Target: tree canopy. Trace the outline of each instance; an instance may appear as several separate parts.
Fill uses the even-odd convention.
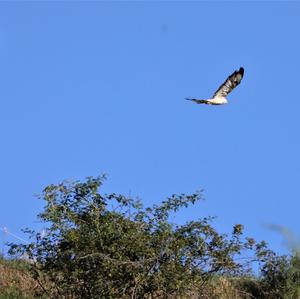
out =
[[[272,285],[281,266],[288,262],[287,257],[279,257],[272,251],[268,249],[265,242],[256,242],[253,238],[243,237],[243,225],[236,224],[229,235],[218,233],[212,226],[213,218],[207,217],[198,219],[179,225],[169,222],[170,214],[201,201],[203,197],[202,191],[191,194],[174,194],[158,205],[144,208],[140,201],[118,194],[103,194],[99,192],[106,176],[88,177],[85,181],[67,182],[47,186],[40,196],[45,202],[44,210],[37,217],[47,228],[41,233],[26,229],[33,241],[29,244],[11,244],[10,254],[15,255],[26,255],[31,262],[31,272],[48,296],[55,298],[187,298],[197,295],[202,298],[210,298],[208,284],[211,279],[218,276],[239,277],[251,274],[251,263],[255,260],[259,265],[266,285]]]

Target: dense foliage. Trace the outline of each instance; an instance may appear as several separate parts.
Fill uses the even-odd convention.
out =
[[[42,234],[27,230],[33,241],[29,244],[11,244],[10,254],[25,256],[30,260],[30,271],[47,296],[56,298],[213,298],[211,286],[221,276],[233,281],[237,278],[235,285],[244,291],[239,294],[240,298],[285,298],[281,295],[287,290],[294,296],[295,287],[299,282],[299,271],[291,274],[291,261],[286,257],[277,257],[263,242],[257,243],[253,238],[243,238],[243,226],[239,224],[235,225],[230,235],[219,234],[211,225],[212,218],[203,218],[180,225],[171,224],[170,215],[182,208],[195,204],[202,199],[202,193],[173,195],[159,205],[144,209],[139,201],[117,194],[102,194],[98,191],[106,177],[101,176],[96,178],[89,177],[83,182],[66,182],[46,187],[40,196],[47,202],[43,211],[38,218],[48,226]],[[254,260],[259,264],[262,275],[261,279],[241,279],[251,275],[251,264]],[[292,263],[299,263],[299,259],[295,258]]]

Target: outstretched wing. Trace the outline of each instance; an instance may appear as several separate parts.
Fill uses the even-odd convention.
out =
[[[236,71],[229,76],[226,80],[218,89],[215,93],[214,92],[213,98],[222,97],[226,97],[241,81],[243,77],[244,73],[244,68],[242,67],[240,67],[239,71]]]

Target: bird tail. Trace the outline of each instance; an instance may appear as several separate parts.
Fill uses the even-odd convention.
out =
[[[184,99],[192,101],[198,104],[208,104],[209,102],[207,100],[203,99],[196,99],[190,98],[186,98]]]

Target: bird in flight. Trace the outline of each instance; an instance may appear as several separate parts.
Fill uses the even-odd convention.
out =
[[[218,89],[210,99],[200,99],[186,98],[186,99],[197,103],[198,104],[218,105],[227,104],[228,102],[226,98],[226,97],[241,81],[243,77],[244,73],[244,67],[239,67],[241,68],[237,71],[233,72],[226,80]]]

